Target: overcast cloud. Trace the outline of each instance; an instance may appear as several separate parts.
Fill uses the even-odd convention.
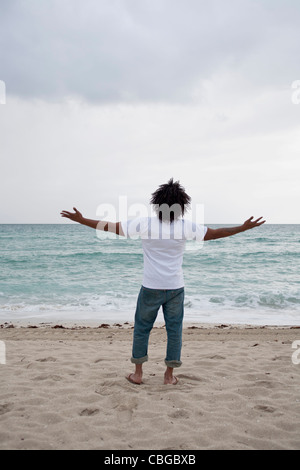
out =
[[[226,1],[172,0],[2,0],[0,22],[0,79],[6,83],[6,105],[0,104],[1,203],[0,223],[60,222],[59,211],[77,205],[88,217],[95,217],[96,209],[101,202],[117,202],[118,195],[127,195],[130,201],[147,202],[152,191],[171,176],[181,181],[196,202],[205,203],[206,222],[238,223],[252,215],[266,217],[269,223],[300,223],[299,209],[296,205],[300,198],[299,130],[300,106],[292,103],[292,83],[299,78],[300,3],[295,0],[230,0]]]

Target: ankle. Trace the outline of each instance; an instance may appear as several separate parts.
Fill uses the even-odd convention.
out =
[[[173,377],[173,368],[169,367],[168,366],[165,372],[165,376],[166,378],[170,378]]]
[[[141,377],[142,377],[143,373],[142,366],[142,364],[136,364],[135,375]]]

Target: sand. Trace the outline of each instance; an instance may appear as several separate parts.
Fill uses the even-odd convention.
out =
[[[176,371],[180,382],[175,386],[163,384],[166,331],[162,326],[154,328],[151,335],[149,351],[149,362],[144,365],[144,385],[131,385],[124,376],[134,370],[130,360],[132,333],[131,324],[98,328],[56,328],[45,326],[36,328],[3,326],[0,330],[0,340],[6,345],[6,364],[0,364],[0,449],[71,449],[140,450],[261,449],[300,449],[300,365],[292,362],[292,343],[300,339],[300,329],[288,327],[255,327],[222,325],[184,326],[183,366]]]

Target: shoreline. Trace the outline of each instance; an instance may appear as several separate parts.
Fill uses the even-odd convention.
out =
[[[32,323],[27,321],[20,320],[14,321],[0,323],[0,330],[13,329],[43,329],[47,328],[54,329],[79,330],[84,329],[99,329],[103,328],[108,329],[134,329],[134,322],[120,322],[109,323],[105,322],[101,323],[99,321],[91,322],[80,322],[82,323],[74,322],[59,321]],[[206,330],[215,329],[283,329],[300,330],[300,326],[287,324],[285,325],[281,325],[241,323],[223,323],[221,322],[217,323],[183,322],[183,330],[194,329],[204,329]],[[165,329],[165,322],[155,322],[153,329]]]
[[[117,310],[102,310],[97,311],[79,310],[61,311],[51,310],[32,312],[28,311],[10,312],[0,312],[0,325],[11,324],[18,326],[32,326],[61,324],[67,327],[72,326],[87,326],[94,327],[104,324],[125,324],[134,322],[134,315],[135,309],[121,311]],[[289,310],[285,310],[281,312],[275,311],[269,312],[255,308],[251,310],[240,308],[239,310],[205,311],[193,311],[192,314],[186,308],[183,325],[216,325],[220,324],[237,325],[266,326],[286,326],[300,327],[300,312]],[[164,324],[164,316],[160,308],[155,324]]]

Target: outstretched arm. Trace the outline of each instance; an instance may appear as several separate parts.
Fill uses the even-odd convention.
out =
[[[61,212],[61,216],[69,219],[73,221],[87,226],[98,230],[107,231],[114,233],[118,235],[124,236],[123,230],[120,222],[114,223],[112,222],[102,221],[84,218],[80,212],[74,207],[73,210],[76,212],[72,213],[65,210]]]
[[[222,238],[234,235],[259,226],[265,223],[265,220],[261,221],[262,217],[259,218],[254,221],[253,222],[253,217],[251,217],[245,221],[243,225],[234,227],[222,228],[214,229],[208,228],[204,239],[205,241]]]

